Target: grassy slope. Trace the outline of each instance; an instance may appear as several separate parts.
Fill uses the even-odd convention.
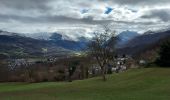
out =
[[[136,69],[130,70],[124,73],[110,75],[107,82],[103,82],[98,78],[94,78],[86,80],[80,81],[75,81],[71,83],[57,83],[53,82],[47,83],[36,83],[32,84],[20,83],[1,83],[0,86],[0,100],[170,100],[170,69],[166,68],[148,68],[146,69]]]

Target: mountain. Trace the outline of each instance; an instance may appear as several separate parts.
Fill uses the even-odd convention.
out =
[[[6,55],[8,57],[15,57],[19,58],[26,57],[41,57],[45,55],[48,56],[52,56],[50,55],[57,56],[64,56],[72,52],[70,51],[72,50],[68,50],[61,47],[57,45],[56,44],[49,41],[44,40],[40,40],[27,37],[21,36],[15,33],[6,32],[2,31],[0,31],[0,54],[2,55]],[[45,50],[45,52],[43,52],[43,47]]]
[[[90,39],[89,39],[85,37],[80,37],[75,40],[71,39],[70,40],[70,36],[69,38],[68,35],[66,40],[65,38],[66,36],[61,35],[60,33],[55,32],[50,34],[52,35],[49,37],[49,39],[50,41],[55,43],[59,46],[63,47],[63,48],[71,50],[78,51],[82,50],[86,48],[88,43],[90,42]],[[126,42],[138,36],[140,36],[137,32],[131,31],[127,31],[129,30],[121,32],[118,36],[119,39],[116,46],[118,48],[123,47]]]
[[[134,38],[138,36],[140,36],[140,34],[136,33],[138,32],[132,31],[126,30],[128,31],[124,31],[117,35],[119,36],[117,36],[118,38],[117,46],[115,47],[120,48],[121,48],[129,41]]]
[[[10,36],[19,35],[21,34],[11,32],[7,32],[7,31],[0,30],[0,35],[5,35]]]
[[[90,40],[89,38],[81,36],[82,37],[75,36],[78,38],[74,39],[70,36],[67,36],[63,34],[56,32],[51,33],[45,32],[41,32],[43,33],[26,34],[25,35],[25,36],[37,39],[43,40],[47,40],[54,43],[59,46],[63,48],[75,51],[80,51],[84,49],[84,47],[85,49]],[[119,48],[123,47],[126,42],[134,38],[135,37],[139,36],[139,34],[137,32],[133,31],[127,31],[129,30],[121,32],[118,36],[119,39],[117,43],[116,47]]]
[[[57,45],[63,48],[75,51],[79,51],[84,49],[89,41],[90,40],[86,37],[81,36],[83,37],[74,36],[76,37],[76,39],[71,37],[72,36],[68,36],[57,32],[48,32],[50,33],[46,32],[42,32],[40,33],[30,33],[24,34],[24,36],[29,37],[36,39],[42,40],[46,40],[56,44]]]
[[[77,51],[84,50],[82,49],[86,48],[87,45],[89,41],[87,38],[83,37],[79,37],[78,40],[74,41],[72,40],[68,40],[64,39],[62,35],[58,33],[54,33],[50,36],[50,40],[48,41],[55,43],[57,45],[66,49]]]
[[[24,33],[19,35],[24,35],[24,36],[36,39],[45,40],[49,40],[49,38],[52,34],[53,33],[44,32],[41,32],[37,33]]]
[[[128,54],[134,56],[136,56],[148,50],[150,50],[154,48],[156,46],[162,41],[169,37],[170,37],[170,30],[165,30],[167,31],[152,32],[146,33],[142,34],[144,35],[138,36],[127,42],[123,48],[120,48],[117,50],[119,54]]]

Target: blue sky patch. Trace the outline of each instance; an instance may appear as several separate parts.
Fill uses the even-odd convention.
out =
[[[88,12],[90,10],[86,9],[82,9],[81,12],[83,14]]]
[[[109,7],[106,7],[105,15],[106,14],[108,14],[112,12],[113,8]]]

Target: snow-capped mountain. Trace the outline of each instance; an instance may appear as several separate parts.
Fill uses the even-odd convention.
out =
[[[21,34],[11,32],[7,32],[7,31],[0,30],[0,35],[7,35],[10,36],[19,35]]]
[[[88,39],[90,39],[90,37],[86,35],[83,35],[83,33],[79,33],[78,35],[78,33],[72,34],[67,34],[69,33],[66,34],[58,32],[54,32],[56,31],[52,32],[46,32],[32,33],[27,33],[21,34],[27,37],[30,37],[35,39],[48,40],[52,40],[50,38],[54,35],[52,34],[56,34],[60,35],[62,40],[72,41],[76,41],[74,42],[79,41],[80,41],[82,37]]]
[[[47,41],[52,43],[56,45],[57,46],[61,47],[65,49],[77,51],[81,50],[85,48],[86,48],[87,45],[90,40],[90,39],[86,37],[75,36],[76,38],[77,39],[73,39],[71,35],[69,38],[69,35],[62,34],[57,32],[53,32],[49,33],[48,32],[34,33],[20,34],[22,33],[15,33],[3,31],[0,31],[0,35],[6,35],[10,36],[17,35],[25,37],[33,38],[34,39]],[[140,36],[140,34],[137,34],[139,33],[132,31],[127,31],[129,30],[125,31],[124,31],[117,35],[119,39],[117,44],[116,46],[117,48],[126,47],[124,46],[128,43],[127,42],[135,38],[136,37]]]
[[[62,35],[58,33],[54,33],[49,37],[49,41],[53,42],[58,45],[66,49],[74,50],[78,51],[76,50],[81,50],[85,48],[86,48],[87,45],[90,40],[84,37],[80,37],[76,40],[75,41],[73,40],[68,40],[63,38],[63,35]]]
[[[66,38],[66,36],[56,32],[50,33],[45,32],[43,33],[28,33],[26,34],[16,33],[4,31],[1,30],[0,33],[1,36],[0,37],[5,36],[10,36],[16,38],[13,36],[18,36],[24,39],[21,40],[23,41],[25,39],[29,38],[33,40],[42,41],[47,41],[47,42],[52,44],[56,46],[58,46],[65,49],[70,50],[78,51],[84,49],[89,41],[90,40],[84,37],[79,37],[75,40],[73,40],[69,37]]]
[[[53,33],[42,32],[38,32],[40,33],[24,33],[24,36],[36,39],[45,40],[49,40],[49,39],[52,34]]]
[[[117,46],[118,48],[122,47],[129,41],[134,38],[138,36],[140,36],[140,34],[136,33],[138,32],[132,31],[126,30],[128,31],[124,31],[119,34],[117,35],[119,36],[117,36],[119,40],[118,41]]]
[[[6,56],[6,58],[12,57],[13,58],[31,57],[40,57],[44,56],[43,49],[44,48],[48,50],[48,52],[46,52],[46,56],[52,56],[50,55],[57,56],[64,56],[71,53],[72,51],[61,47],[52,42],[45,40],[41,40],[35,39],[28,37],[22,36],[16,33],[13,33],[2,31],[0,33],[0,54]]]

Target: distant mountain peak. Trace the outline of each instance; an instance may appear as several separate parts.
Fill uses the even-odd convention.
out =
[[[119,48],[123,46],[125,44],[130,40],[140,35],[141,34],[136,33],[138,32],[132,31],[127,30],[122,32],[118,35],[119,40],[117,44],[118,49]]]
[[[145,32],[144,35],[153,34],[154,32],[150,30],[149,30]]]
[[[4,35],[11,36],[19,35],[21,34],[11,32],[0,30],[0,35]]]

